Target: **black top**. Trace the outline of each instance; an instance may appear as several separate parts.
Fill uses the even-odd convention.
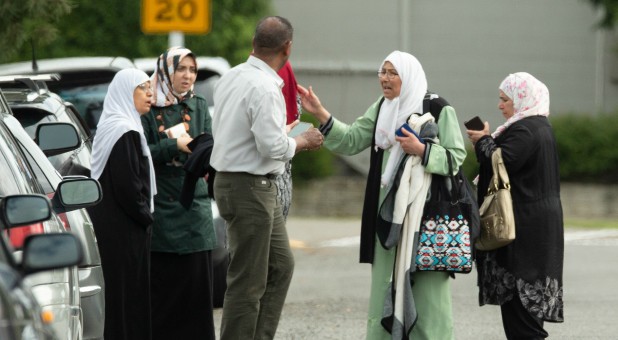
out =
[[[489,252],[479,252],[477,259],[479,274],[480,304],[501,304],[512,299],[517,293],[528,311],[547,321],[561,322],[563,318],[562,283],[564,243],[563,218],[560,196],[559,163],[556,143],[551,126],[547,118],[542,116],[532,116],[514,123],[495,139],[488,136],[481,138],[475,145],[476,156],[480,164],[480,172],[478,190],[479,205],[482,202],[492,176],[491,155],[497,146],[501,148],[504,162],[510,180],[516,229],[516,238],[514,242],[502,248]]]

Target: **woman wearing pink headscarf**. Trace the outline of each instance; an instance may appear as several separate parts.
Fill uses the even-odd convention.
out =
[[[499,147],[510,179],[516,229],[516,240],[507,246],[488,252],[479,252],[476,258],[479,278],[479,300],[481,305],[492,304],[501,306],[504,331],[508,339],[544,339],[549,335],[543,328],[544,321],[563,322],[563,287],[562,283],[564,242],[562,209],[560,198],[559,163],[554,134],[548,119],[549,111],[549,91],[543,83],[528,73],[518,72],[507,76],[499,86],[499,108],[506,121],[490,135],[488,122],[482,131],[467,130],[469,138],[475,146],[476,155],[480,165],[478,192],[479,205],[482,201],[492,176],[491,154]]]

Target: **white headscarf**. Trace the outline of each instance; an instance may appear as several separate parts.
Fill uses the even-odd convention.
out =
[[[399,75],[402,83],[399,97],[392,100],[386,99],[382,103],[377,123],[375,136],[376,146],[386,150],[390,150],[390,155],[382,177],[382,186],[390,186],[395,169],[399,162],[403,156],[403,151],[400,145],[395,139],[395,132],[407,119],[413,113],[422,113],[423,105],[423,100],[428,88],[426,77],[423,69],[419,61],[411,54],[399,51],[395,51],[388,55],[381,65],[380,70],[382,69],[387,61],[392,64]]]
[[[513,102],[514,114],[502,125],[497,128],[492,134],[493,139],[497,137],[507,128],[514,123],[524,118],[532,116],[546,116],[550,115],[549,108],[550,101],[548,89],[546,85],[528,73],[524,72],[518,72],[513,74],[509,74],[502,82],[499,87]]]
[[[95,179],[99,179],[106,165],[112,150],[117,141],[128,131],[137,131],[140,135],[142,155],[148,157],[150,171],[151,213],[154,209],[153,198],[156,193],[156,186],[154,169],[150,152],[144,133],[140,118],[140,115],[135,106],[133,94],[137,86],[149,80],[147,74],[142,71],[135,69],[123,69],[116,74],[110,84],[104,101],[102,114],[97,126],[97,130],[94,138],[91,165],[91,176]]]

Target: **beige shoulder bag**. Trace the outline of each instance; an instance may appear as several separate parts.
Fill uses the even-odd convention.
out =
[[[481,226],[481,234],[475,244],[476,249],[487,251],[496,249],[509,244],[515,239],[515,225],[509,179],[502,157],[501,149],[497,148],[492,155],[493,176],[486,195],[480,208]]]

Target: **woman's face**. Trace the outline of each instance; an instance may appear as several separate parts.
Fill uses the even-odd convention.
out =
[[[390,100],[399,97],[401,90],[401,86],[402,82],[398,74],[391,62],[387,61],[384,64],[378,76],[383,92],[384,97]]]
[[[501,89],[499,92],[499,99],[498,108],[502,113],[504,118],[508,120],[508,119],[514,115],[514,105],[512,99],[507,96]]]
[[[196,63],[193,57],[188,56],[181,59],[173,75],[172,84],[174,90],[178,93],[184,93],[190,90],[196,80],[197,74],[197,70]]]
[[[150,111],[151,105],[151,98],[153,95],[153,91],[151,87],[150,81],[147,81],[138,85],[135,89],[133,94],[134,104],[138,112],[142,115]]]

